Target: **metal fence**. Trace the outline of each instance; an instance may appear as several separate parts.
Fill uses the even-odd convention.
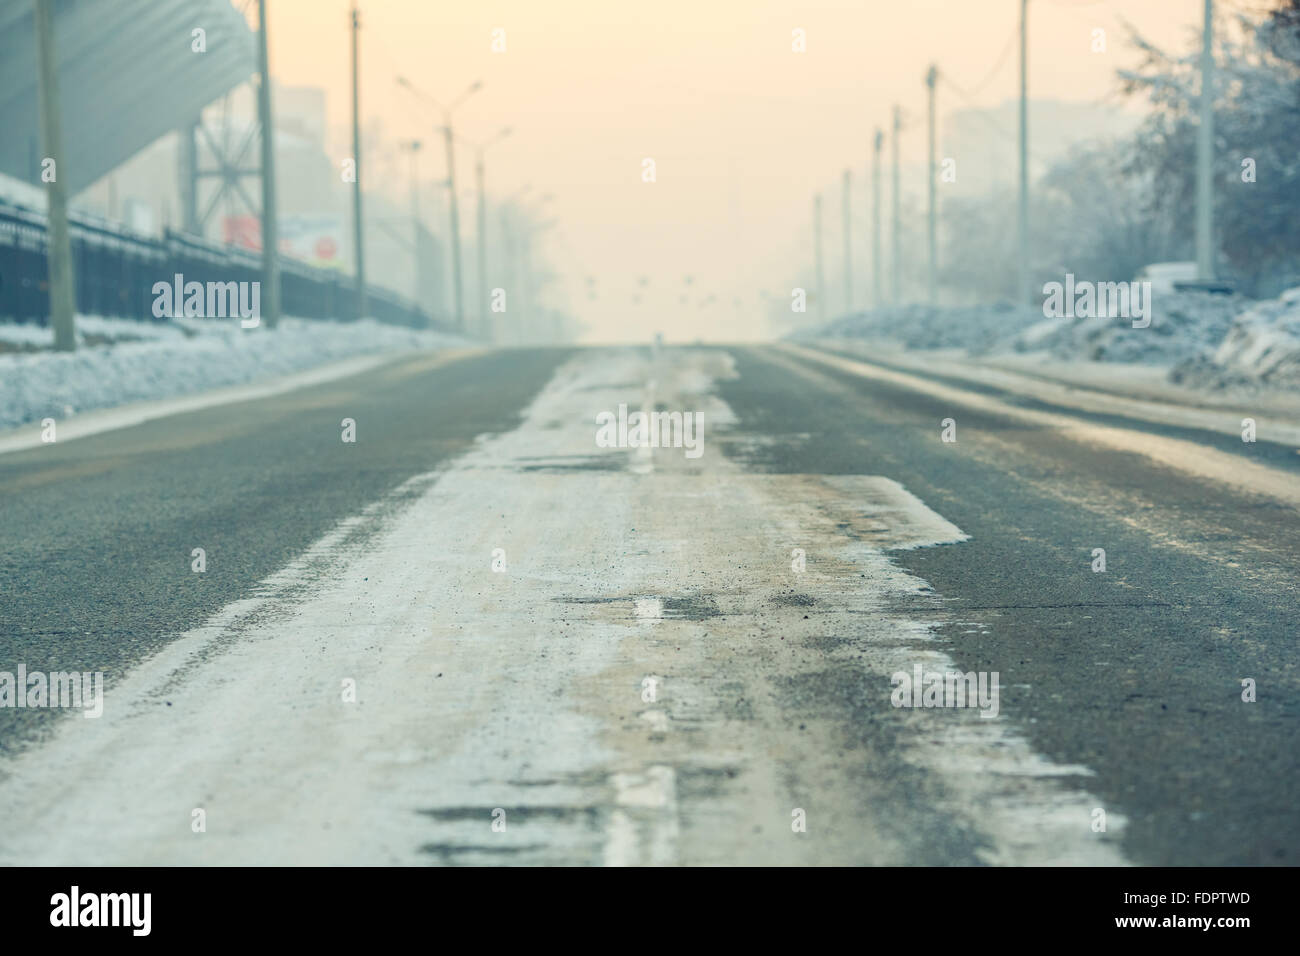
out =
[[[261,280],[260,254],[168,230],[162,239],[141,236],[107,222],[76,216],[69,218],[78,313],[153,322],[168,320],[154,316],[154,285],[183,274],[185,282],[252,282]],[[0,200],[0,318],[47,326],[49,318],[46,215]],[[295,317],[347,321],[355,316],[355,291],[351,278],[281,257],[281,313]],[[368,285],[366,314],[382,322],[419,328],[445,328],[414,303],[393,292]]]

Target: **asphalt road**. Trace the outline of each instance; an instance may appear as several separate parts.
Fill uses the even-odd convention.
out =
[[[986,391],[934,391],[770,347],[504,351],[461,357],[422,357],[263,401],[221,406],[0,458],[0,669],[105,671],[111,704],[97,722],[46,709],[0,709],[0,859],[6,862],[867,863],[1296,864],[1300,848],[1297,677],[1294,661],[1299,521],[1285,490],[1300,486],[1300,456],[1279,445],[1068,412],[1078,431],[1019,414],[1042,403],[989,404]],[[999,714],[891,707],[891,675],[913,665],[1000,674]],[[704,412],[703,452],[596,447],[595,416],[619,405]],[[1219,481],[1196,467],[1196,449],[1241,459],[1243,482]],[[1131,450],[1156,437],[1178,442],[1176,461]],[[1126,449],[1096,439],[1091,424],[1123,431]],[[339,677],[360,687],[359,705],[339,704]],[[200,836],[188,824],[200,805],[213,822]],[[342,418],[357,420],[357,444],[340,442]],[[1249,490],[1263,466],[1279,493]],[[207,572],[191,571],[193,547],[206,549]],[[1092,572],[1092,549],[1106,549],[1106,573]],[[956,420],[957,442],[939,440],[945,418]],[[1256,681],[1258,701],[1242,702],[1244,678]]]
[[[894,560],[931,583],[941,600],[953,657],[961,669],[999,670],[1013,690],[1003,694],[1004,713],[1019,723],[1037,751],[1060,763],[1084,765],[1096,772],[1089,788],[1130,818],[1122,850],[1136,864],[1297,864],[1300,828],[1292,797],[1300,790],[1300,760],[1293,740],[1300,727],[1300,688],[1294,654],[1300,608],[1300,519],[1294,509],[1156,464],[1144,456],[1106,449],[1012,419],[766,350],[738,351],[739,379],[720,388],[746,429],[777,439],[746,455],[752,467],[775,471],[888,474],[972,536],[962,544],[898,553]],[[1292,449],[1098,416],[1097,420],[1185,438],[1285,468],[1300,488],[1300,459]],[[940,442],[940,421],[952,417],[958,425],[957,443]],[[1256,679],[1258,702],[1242,703],[1242,678]],[[1105,548],[1107,572],[1092,573],[1092,548]]]
[[[456,361],[429,354],[370,373],[262,400],[225,405],[0,457],[0,661],[25,662],[29,671],[103,671],[109,683],[141,658],[255,589],[259,581],[302,552],[336,524],[415,475],[435,469],[472,445],[476,436],[515,426],[521,409],[546,381],[566,353],[542,350],[477,356]],[[58,714],[51,709],[0,709],[0,753],[14,749]],[[357,444],[342,443],[340,422],[348,416],[360,423]],[[192,572],[192,549],[205,549],[208,571]]]

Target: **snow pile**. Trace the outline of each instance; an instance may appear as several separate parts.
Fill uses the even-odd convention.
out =
[[[77,412],[146,400],[172,397],[304,370],[329,362],[368,353],[448,347],[464,343],[458,337],[364,320],[346,323],[284,318],[276,329],[241,329],[237,320],[226,323],[203,322],[137,323],[78,317],[79,337],[84,342],[133,336],[142,340],[84,347],[70,353],[20,351],[0,353],[0,428],[13,427],[49,417],[62,419]],[[49,346],[52,332],[27,326],[0,325],[0,341],[22,347],[23,343]]]
[[[1168,369],[1169,382],[1205,389],[1274,387],[1300,390],[1300,290],[1297,286],[1275,300],[1258,302],[1241,296],[1192,291],[1153,292],[1148,327],[1133,328],[1134,317],[1043,318],[1041,309],[1018,308],[1006,304],[932,308],[920,305],[893,307],[845,316],[821,326],[792,333],[791,338],[804,341],[845,339],[885,341],[910,349],[960,349],[971,355],[1042,352],[1067,361],[1148,365]]]
[[[1216,389],[1267,386],[1295,389],[1300,388],[1300,288],[1292,288],[1277,299],[1261,302],[1238,315],[1217,347],[1188,358],[1171,369],[1170,379],[1175,382]]]
[[[1041,317],[1041,311],[1001,303],[994,305],[936,307],[918,304],[889,307],[848,315],[814,329],[797,331],[792,337],[798,339],[822,339],[826,338],[887,340],[914,349],[960,348],[975,352],[986,351],[1031,325]]]
[[[1253,302],[1240,296],[1188,291],[1153,292],[1148,326],[1134,329],[1134,317],[1044,318],[1042,308],[1017,307],[1004,303],[995,305],[931,307],[920,305],[891,307],[845,316],[814,329],[797,331],[791,338],[804,340],[827,339],[885,340],[910,349],[962,349],[971,354],[1045,352],[1064,360],[1138,364],[1173,367],[1213,350],[1227,336],[1236,316]]]
[[[1190,359],[1212,348],[1224,339],[1236,316],[1250,301],[1239,296],[1187,291],[1183,292],[1152,292],[1150,325],[1144,328],[1133,328],[1133,319],[1124,317],[1050,318],[1040,320],[1004,343],[1010,350],[1024,352],[1044,350],[1064,359],[1159,365],[1173,365]]]
[[[78,345],[101,345],[116,342],[169,339],[180,340],[196,333],[178,323],[164,322],[153,323],[122,319],[93,316],[78,316],[76,322]],[[0,323],[0,355],[11,352],[50,350],[53,346],[53,333],[51,329],[33,324]]]

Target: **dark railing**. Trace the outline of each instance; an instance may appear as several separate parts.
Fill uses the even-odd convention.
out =
[[[154,316],[154,285],[182,274],[185,282],[252,282],[261,280],[261,254],[168,230],[161,240],[142,236],[105,221],[75,216],[69,221],[75,280],[76,309],[79,313],[154,322],[167,320]],[[46,218],[42,213],[0,200],[0,318],[46,326],[49,320]],[[281,314],[304,318],[347,321],[355,316],[355,290],[351,278],[281,256]],[[368,286],[366,314],[384,322],[418,328],[446,328],[412,302],[389,290]]]

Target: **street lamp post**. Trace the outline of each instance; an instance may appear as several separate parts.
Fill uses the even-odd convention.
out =
[[[487,217],[485,183],[485,154],[487,149],[509,136],[512,131],[510,127],[505,127],[488,141],[475,145],[476,156],[477,212],[477,268],[478,292],[479,332],[486,340],[491,341],[495,339],[495,330],[490,317],[488,302],[488,287],[486,271],[486,247]]]
[[[443,116],[442,130],[445,140],[449,196],[450,242],[451,247],[455,317],[456,328],[460,331],[465,332],[465,316],[463,304],[463,279],[459,233],[459,215],[455,176],[454,151],[454,135],[451,122],[452,112],[470,96],[482,88],[482,81],[476,81],[451,103],[445,105],[428,94],[416,89],[405,77],[398,76],[397,82],[439,109]]]
[[[400,143],[400,148],[410,152],[410,194],[411,216],[413,233],[412,238],[412,299],[419,305],[421,289],[420,274],[422,263],[421,249],[422,243],[418,198],[418,154],[423,145],[421,140],[417,139]]]
[[[507,292],[507,302],[514,300],[516,307],[515,313],[516,321],[507,318],[507,326],[515,326],[518,332],[522,332],[522,323],[517,320],[522,297],[519,291],[516,238],[514,232],[514,221],[518,217],[511,214],[533,187],[531,183],[527,183],[500,204],[500,220],[501,242],[504,261],[503,275]]]
[[[522,246],[522,275],[521,279],[525,319],[535,320],[536,303],[534,301],[535,285],[533,279],[533,239],[555,225],[555,221],[551,220],[537,224],[529,221],[526,216],[521,222]],[[555,199],[554,194],[546,193],[536,201],[537,207],[533,212],[539,212],[541,207]]]

